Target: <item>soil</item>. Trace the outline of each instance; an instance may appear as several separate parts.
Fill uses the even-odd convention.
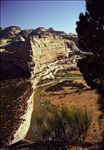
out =
[[[74,106],[79,108],[82,109],[86,109],[91,113],[93,117],[88,136],[87,137],[85,142],[89,144],[94,145],[98,144],[102,140],[102,136],[101,135],[104,130],[104,120],[103,113],[100,108],[101,108],[101,103],[99,103],[101,97],[96,90],[92,90],[86,83],[83,79],[84,78],[80,79],[75,78],[71,79],[70,78],[64,80],[60,82],[51,83],[51,85],[45,86],[45,93],[44,91],[44,87],[39,88],[41,89],[36,89],[39,91],[35,91],[35,104],[33,116],[37,116],[38,112],[44,116],[46,112],[45,113],[42,107],[40,110],[40,100],[41,98],[47,101],[53,105],[57,107],[64,107],[62,106],[70,107]],[[32,92],[31,85],[28,81],[29,80],[24,81],[20,79],[18,80],[20,81],[3,81],[1,85],[2,93],[2,103],[1,108],[3,111],[3,115],[5,111],[6,113],[7,111],[5,120],[2,116],[2,126],[1,130],[3,134],[1,135],[2,143],[10,141],[10,137],[8,137],[9,133],[11,133],[12,135],[10,135],[12,139],[13,138],[13,132],[14,133],[20,124],[21,123],[20,116],[24,114],[26,110],[27,106],[27,101]],[[79,71],[73,71],[69,73],[77,74],[81,74],[80,73]],[[18,90],[18,92],[14,92],[14,94],[10,94],[12,90]],[[13,103],[13,107],[10,107],[12,109],[8,109],[9,104],[11,106],[11,103]],[[5,123],[9,123],[7,129]],[[4,95],[5,97],[5,101],[3,101],[4,99]],[[16,128],[14,130],[13,126],[14,127]],[[19,87],[19,89],[16,88]],[[21,104],[21,106],[18,105]],[[33,132],[30,133],[33,134]]]
[[[87,111],[91,112],[93,117],[90,129],[89,130],[89,134],[86,140],[86,142],[93,144],[96,143],[101,142],[102,138],[101,133],[102,135],[102,130],[104,130],[104,118],[102,113],[100,109],[100,104],[98,103],[100,96],[96,90],[91,90],[89,86],[88,87],[86,83],[83,79],[79,80],[75,80],[76,79],[72,80],[67,80],[50,87],[46,89],[45,93],[44,98],[45,99],[51,103],[51,104],[56,106],[58,107],[62,107],[64,106],[69,107],[73,106],[78,107],[81,109],[87,109]],[[79,71],[75,71],[71,73],[81,74],[80,73]]]
[[[3,146],[8,144],[9,142],[13,140],[14,136],[14,135],[22,122],[23,122],[23,119],[21,119],[21,115],[22,117],[25,113],[27,109],[27,102],[32,92],[32,88],[29,79],[25,79],[19,78],[18,79],[14,79],[6,80],[1,81],[1,93],[0,110],[1,110],[0,119],[1,124],[0,125],[0,146],[3,147]]]

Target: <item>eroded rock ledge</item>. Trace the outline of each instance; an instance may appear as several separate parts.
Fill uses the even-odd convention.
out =
[[[13,26],[0,30],[1,36],[0,44],[1,48],[1,53],[0,51],[1,59],[1,77],[2,79],[20,77],[27,76],[29,77],[36,72],[35,70],[41,66],[45,64],[54,62],[54,61],[69,57],[76,61],[76,57],[73,57],[76,55],[78,58],[81,54],[81,53],[75,44],[70,38],[71,35],[66,34],[66,33],[60,31],[56,31],[50,28],[48,29],[41,28],[26,30],[22,30],[18,27]],[[67,39],[66,40],[66,35],[67,35]]]
[[[80,52],[80,51],[75,44],[70,38],[66,38],[66,33],[64,39],[64,33],[62,32],[57,32],[51,29],[37,28],[39,29],[33,30],[22,30],[18,27],[9,27],[5,29],[0,29],[1,35],[1,53],[0,51],[1,59],[1,79],[4,80],[13,79],[9,82],[11,82],[17,78],[28,78],[29,82],[33,83],[32,84],[30,88],[24,91],[25,93],[25,97],[21,95],[22,99],[21,104],[23,107],[25,103],[25,108],[22,112],[18,110],[19,118],[22,118],[24,114],[26,114],[28,107],[28,102],[30,98],[34,91],[32,93],[28,94],[28,90],[32,88],[35,89],[37,83],[40,82],[41,85],[43,83],[42,82],[46,80],[46,82],[51,79],[52,80],[56,78],[57,78],[57,72],[61,70],[65,70],[69,69],[70,70],[77,69],[77,60],[83,58],[84,54]],[[12,135],[9,137],[13,139],[6,140],[1,138],[1,140],[3,140],[8,143],[8,140],[10,144],[10,140],[15,142],[18,141],[23,138],[27,131],[27,130],[24,131],[24,135],[18,136],[21,132],[20,127],[22,122],[19,122],[19,124],[15,126],[14,124],[15,131],[14,129],[11,133]],[[9,106],[14,105],[13,108],[17,107],[17,103],[13,103],[16,101],[20,101],[19,100],[17,96]],[[16,135],[17,131],[19,131],[17,136],[16,136],[20,137],[15,140],[12,136]],[[30,116],[27,121],[27,125],[28,124],[30,123],[31,115],[28,116]],[[16,124],[16,120],[14,115],[14,120],[10,120],[10,122],[12,121]],[[3,133],[7,130],[8,126],[5,125],[5,130],[4,129]],[[11,111],[8,107],[7,112]],[[3,113],[4,117],[6,118],[6,114]],[[13,95],[11,95],[11,99],[8,100],[11,101]],[[13,87],[9,84],[9,88]],[[18,113],[14,113],[15,116]],[[10,91],[9,95],[12,92]],[[5,124],[5,120],[4,119],[4,124]],[[25,118],[23,119],[26,119],[26,115]]]

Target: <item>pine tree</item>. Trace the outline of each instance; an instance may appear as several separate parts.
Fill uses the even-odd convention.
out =
[[[79,38],[78,44],[79,48],[83,51],[87,52],[91,52],[94,54],[78,61],[78,66],[84,77],[84,78],[88,84],[89,85],[93,88],[98,88],[96,89],[104,90],[104,1],[96,0],[86,0],[86,10],[85,14],[81,13],[79,16],[79,21],[76,22],[77,26],[76,31],[78,34],[78,40]]]

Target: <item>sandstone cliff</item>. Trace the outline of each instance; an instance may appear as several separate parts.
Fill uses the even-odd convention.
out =
[[[36,85],[40,82],[41,85],[43,81],[47,82],[51,79],[52,80],[58,77],[57,76],[58,71],[63,70],[68,70],[77,69],[77,61],[79,58],[80,60],[83,55],[77,47],[74,42],[68,39],[64,39],[60,34],[50,31],[49,29],[39,28],[35,30],[22,30],[18,27],[10,27],[3,29],[0,30],[1,34],[1,53],[0,51],[1,59],[1,65],[0,63],[1,71],[1,79],[4,80],[8,79],[12,79],[7,82],[6,87],[9,87],[9,89],[13,88],[17,87],[16,86],[12,86],[12,80],[18,78],[22,77],[20,81],[21,81],[21,82],[15,82],[18,86],[22,81],[22,78],[28,78],[30,86],[29,88],[30,92],[27,96],[26,93],[28,89],[26,87],[26,91],[23,91],[24,95],[20,94],[20,98],[22,98],[21,106],[25,106],[25,110],[22,110],[22,111],[18,109],[18,113],[13,112],[13,115],[17,115],[17,114],[21,113],[21,117],[19,114],[19,118],[24,118],[26,123],[23,123],[22,121],[22,128],[21,125],[21,121],[17,121],[17,117],[14,117],[13,116],[14,120],[12,120],[12,114],[9,119],[10,123],[9,122],[10,126],[6,126],[5,121],[2,126],[3,128],[3,135],[6,131],[8,135],[9,134],[9,139],[2,139],[4,144],[5,142],[10,143],[16,142],[25,137],[27,130],[23,125],[27,124],[28,128],[31,119],[31,114],[30,116],[27,120],[26,114],[25,117],[23,117],[26,112],[28,112],[28,108],[29,99],[33,93],[32,93],[30,81],[32,83],[32,87],[35,89]],[[15,110],[17,110],[18,106],[16,102],[14,101],[18,102],[18,94],[14,98],[12,94],[9,100],[9,103],[12,100],[12,104],[8,104],[12,107],[11,111],[8,107],[5,107],[7,113],[12,113],[13,106],[14,104],[15,106]],[[8,130],[13,122],[17,125],[13,128],[13,132],[10,134]],[[4,118],[6,118],[6,115],[3,111]],[[5,110],[4,106],[0,106],[1,108]],[[4,96],[5,95],[2,95],[2,101]],[[24,129],[23,132],[24,132],[22,135],[22,129]],[[6,91],[5,87],[3,87],[5,91]],[[14,89],[15,93],[16,92],[18,92]],[[8,92],[12,92],[10,91],[8,90]],[[31,104],[33,101],[32,99]],[[10,93],[7,94],[10,95]],[[21,108],[24,109],[24,107]]]
[[[64,39],[64,35],[63,38],[60,33],[61,32],[57,32],[50,29],[38,28],[34,30],[22,30],[18,27],[13,26],[1,30],[1,42],[0,40],[1,46],[1,54],[0,52],[1,58],[1,78],[6,79],[4,78],[17,77],[22,76],[20,77],[26,76],[30,77],[32,75],[33,77],[35,73],[37,68],[39,68],[43,65],[49,63],[51,63],[57,60],[63,59],[70,58],[70,60],[76,61],[81,56],[81,52],[79,50],[76,46],[74,42],[67,39]]]

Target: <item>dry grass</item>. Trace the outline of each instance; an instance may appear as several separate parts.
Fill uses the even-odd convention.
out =
[[[73,80],[72,82],[67,80],[68,81],[64,81],[48,88],[47,89],[45,92],[44,98],[48,101],[53,105],[58,107],[69,106],[77,106],[78,108],[85,109],[85,108],[92,112],[93,114],[93,119],[92,121],[90,133],[86,141],[94,144],[100,141],[101,141],[101,137],[102,129],[104,124],[103,123],[104,121],[102,117],[102,119],[98,119],[100,118],[98,117],[102,115],[102,113],[99,109],[100,107],[98,103],[99,97],[99,96],[96,91],[97,90],[91,90],[90,87],[87,86],[84,80]]]

